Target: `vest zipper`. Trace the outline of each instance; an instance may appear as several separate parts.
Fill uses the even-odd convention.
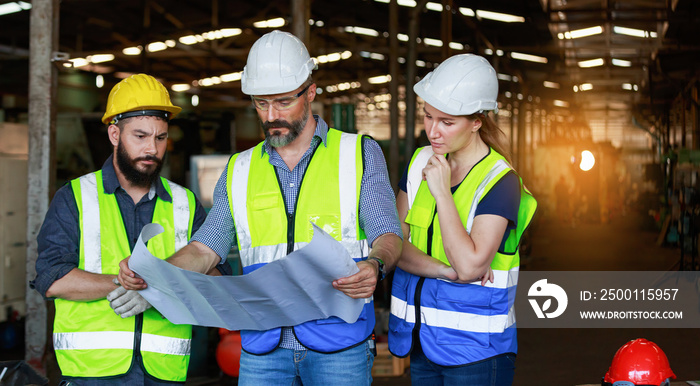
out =
[[[288,213],[287,214],[287,254],[289,254],[293,252],[294,246],[294,240],[295,222],[295,218],[294,214]]]
[[[419,335],[419,331],[421,327],[422,322],[420,316],[420,307],[422,288],[426,277],[421,277],[416,285],[416,289],[414,295],[415,321],[413,331],[412,330],[413,339],[420,342]]]
[[[141,343],[143,324],[143,313],[139,313],[141,314],[136,315],[134,337],[134,354],[136,361],[135,365],[142,366],[142,361],[140,343]],[[143,366],[145,373],[145,366]]]
[[[287,255],[294,251],[295,227],[295,217],[298,201],[301,194],[301,188],[304,177],[310,166],[313,160],[313,156],[320,145],[321,141],[318,142],[314,148],[310,156],[311,158],[298,184],[297,189],[296,201],[294,203],[294,208],[293,213],[286,213],[287,221]],[[287,207],[286,199],[279,175],[276,167],[273,166],[283,200],[285,209],[285,212]]]

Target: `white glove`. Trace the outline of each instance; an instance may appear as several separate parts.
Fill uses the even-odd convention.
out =
[[[153,306],[135,290],[127,290],[120,286],[108,294],[106,298],[110,303],[111,308],[115,311],[115,313],[123,318],[127,318],[142,313]],[[116,277],[113,281],[115,284],[120,285]]]

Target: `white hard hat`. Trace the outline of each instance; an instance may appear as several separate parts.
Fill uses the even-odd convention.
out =
[[[264,35],[254,43],[248,55],[246,66],[244,67],[241,80],[242,92],[248,95],[266,95],[290,92],[302,85],[307,79],[316,65],[302,41],[292,34],[275,30]]]
[[[490,110],[497,112],[498,81],[496,71],[485,58],[471,54],[458,54],[447,59],[415,85],[413,89],[425,102],[445,113],[452,115],[467,115]]]

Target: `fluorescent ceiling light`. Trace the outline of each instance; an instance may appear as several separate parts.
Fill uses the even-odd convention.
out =
[[[475,12],[471,9],[470,8],[460,7],[459,9],[460,13],[461,13],[465,16],[471,17],[475,17],[476,16]]]
[[[397,33],[397,37],[399,41],[403,41],[405,42],[409,40],[409,39],[408,35],[399,33],[398,35]]]
[[[580,85],[580,90],[583,91],[588,91],[593,89],[593,85],[590,83],[585,83]]]
[[[421,67],[426,67],[426,62],[421,60],[416,60],[416,66]]]
[[[237,72],[221,75],[220,79],[224,82],[229,82],[236,81],[240,80],[242,76],[242,72],[238,71],[240,72]]]
[[[462,50],[464,49],[464,45],[460,43],[456,42],[450,42],[449,45],[450,48],[456,50]]]
[[[386,83],[391,81],[391,76],[389,75],[380,75],[382,76],[377,76],[369,78],[368,81],[371,84],[379,84]]]
[[[127,47],[122,50],[122,53],[126,55],[130,55],[130,56],[142,54],[141,53],[142,50],[141,47]]]
[[[94,63],[99,63],[106,62],[114,60],[115,56],[112,54],[95,54],[97,55],[92,55],[87,57],[86,59],[91,62]]]
[[[443,46],[443,42],[442,41],[438,39],[428,38],[424,38],[423,41],[424,41],[426,45],[438,47],[442,47]]]
[[[397,1],[398,5],[408,7],[416,7],[417,3],[413,0],[399,0]],[[376,2],[383,3],[387,4],[390,3],[390,0],[375,0]]]
[[[560,88],[560,84],[555,82],[548,81],[544,81],[543,83],[544,87],[556,89],[558,89]]]
[[[624,27],[614,26],[613,31],[618,34],[621,34],[635,37],[646,38],[657,38],[657,33],[652,31],[648,31],[630,28]]]
[[[386,57],[382,54],[378,53],[374,53],[365,51],[361,51],[360,54],[361,57],[368,58],[376,60],[384,60],[385,58]]]
[[[102,88],[104,85],[104,79],[103,75],[99,74],[96,77],[96,87],[98,88]]]
[[[154,42],[149,44],[148,43],[147,50],[150,52],[155,52],[164,50],[168,47],[167,46],[164,42]]]
[[[442,12],[443,11],[443,7],[442,4],[430,2],[429,2],[427,4],[426,2],[426,7],[429,11],[430,10],[438,12]]]
[[[638,86],[635,84],[628,83],[624,83],[623,85],[622,83],[622,89],[627,90],[634,91],[638,91]]]
[[[193,94],[191,98],[191,105],[195,107],[199,105],[199,96],[197,94]]]
[[[631,61],[624,60],[618,59],[612,59],[612,64],[616,66],[625,67],[631,67],[632,64]]]
[[[31,4],[21,1],[17,2],[12,2],[0,5],[0,16],[3,15],[19,12],[23,10],[28,10],[32,8]]]
[[[492,20],[504,22],[523,22],[525,21],[524,17],[513,15],[495,12],[481,10],[477,10],[476,13],[479,18]]]
[[[339,52],[323,55],[317,56],[315,59],[317,63],[322,63],[333,62],[350,58],[353,54],[349,51],[344,51],[343,53]]]
[[[186,35],[188,36],[183,36],[179,38],[180,43],[187,45],[190,45],[195,44],[199,42],[195,35]]]
[[[595,35],[603,33],[603,28],[600,26],[596,26],[594,27],[587,28],[576,30],[570,31],[558,34],[558,38],[561,40],[566,39],[575,39]]]
[[[547,63],[548,59],[544,57],[516,52],[511,52],[511,56],[514,60],[515,59],[534,62],[541,63]]]
[[[506,81],[512,81],[512,76],[510,75],[499,73],[498,72],[497,77],[498,79]]]
[[[188,90],[192,87],[188,84],[174,84],[171,86],[171,90],[177,92],[183,92]]]
[[[287,23],[286,22],[284,18],[278,17],[280,18],[276,18],[262,21],[255,22],[253,23],[254,27],[259,28],[278,28],[283,26]]]
[[[73,58],[75,59],[70,59],[70,63],[71,61],[73,65],[73,67],[80,67],[85,66],[89,64],[89,61],[84,58]]]
[[[569,103],[565,101],[559,100],[553,100],[554,107],[555,106],[559,107],[563,107],[567,108],[569,107]]]
[[[370,36],[377,37],[379,36],[379,32],[373,29],[366,28],[362,27],[358,27],[348,26],[344,28],[345,32],[346,32],[364,35]]]
[[[223,37],[227,37],[236,36],[242,33],[242,30],[239,28],[225,28],[218,31],[222,32],[221,33]]]
[[[183,36],[178,39],[181,44],[190,45],[200,43],[206,40],[215,40],[239,35],[243,32],[240,28],[226,28],[218,30],[210,31],[195,35],[189,35]],[[175,45],[173,40],[173,44],[171,47]],[[168,42],[166,40],[166,45]]]
[[[604,65],[604,60],[601,58],[596,58],[598,59],[594,59],[583,61],[578,62],[578,66],[582,68],[587,68],[600,66]]]
[[[352,82],[345,82],[333,85],[326,86],[326,92],[332,93],[335,92],[340,91],[344,91],[349,89],[353,89],[361,87],[361,83],[359,81],[356,81]]]

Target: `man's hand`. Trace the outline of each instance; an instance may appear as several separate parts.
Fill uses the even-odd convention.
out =
[[[128,290],[141,290],[147,288],[147,285],[144,280],[138,277],[135,272],[129,269],[128,264],[130,256],[120,261],[119,266],[120,267],[118,277],[117,275],[118,280],[122,287]]]
[[[373,261],[366,261],[364,260],[357,263],[357,265],[360,270],[359,272],[353,275],[335,280],[332,284],[333,287],[341,291],[351,298],[367,298],[373,295],[377,283],[378,271],[378,264]]]
[[[136,291],[132,290],[128,290],[121,286],[111,292],[106,297],[116,314],[123,318],[127,318],[139,314],[152,307],[151,304]],[[115,277],[114,281],[116,285],[120,285],[118,281]]]

